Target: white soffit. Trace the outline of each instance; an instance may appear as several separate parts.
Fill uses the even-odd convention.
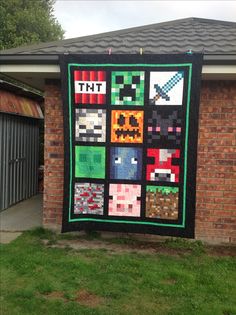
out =
[[[14,76],[21,77],[30,76],[30,75],[34,77],[36,75],[42,79],[51,78],[60,78],[60,69],[59,65],[45,64],[34,64],[28,65],[20,64],[22,65],[16,64],[0,64],[0,72],[1,72],[10,76]],[[203,65],[202,72],[202,80],[236,80],[236,65]]]

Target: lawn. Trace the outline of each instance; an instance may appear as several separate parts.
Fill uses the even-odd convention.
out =
[[[1,315],[75,315],[118,315],[146,315],[150,314],[179,315],[231,315],[236,314],[236,267],[235,248],[222,250],[205,247],[199,242],[189,242],[181,240],[173,240],[162,243],[151,243],[119,238],[104,240],[97,236],[80,237],[67,235],[57,236],[48,230],[37,229],[22,234],[19,238],[7,245],[1,245]],[[88,249],[82,248],[80,244],[88,245]],[[67,246],[71,243],[73,247]]]

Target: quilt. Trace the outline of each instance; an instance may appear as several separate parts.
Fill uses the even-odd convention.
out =
[[[64,118],[65,159],[64,178],[64,199],[62,232],[81,230],[102,230],[177,236],[194,238],[197,143],[199,100],[202,63],[202,54],[136,55],[87,55],[61,55],[60,59]]]

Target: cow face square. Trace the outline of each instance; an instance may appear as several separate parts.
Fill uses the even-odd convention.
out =
[[[111,121],[111,142],[122,143],[142,143],[143,141],[143,111],[135,111],[117,110],[113,110],[111,116],[112,114]]]
[[[100,109],[89,109],[79,108],[77,109],[76,110],[76,141],[91,142],[105,142],[106,140],[106,110]]]
[[[112,77],[111,100],[111,105],[144,105],[144,71],[113,71],[112,73]]]
[[[104,197],[104,186],[103,184],[91,183],[76,183],[75,185],[74,202],[74,214],[90,214],[103,215]]]
[[[139,217],[140,215],[141,201],[140,202],[141,196],[141,185],[129,184],[110,184],[109,189],[109,206],[108,215],[121,216],[128,216]]]
[[[151,148],[147,149],[147,156],[148,160],[146,178],[148,181],[165,182],[173,182],[178,183],[179,181],[179,164],[180,150],[178,149],[156,149]]]
[[[141,148],[123,147],[112,147],[110,151],[110,178],[113,179],[122,179],[139,180],[141,179],[142,171],[142,150]]]
[[[99,178],[104,179],[105,177],[105,147],[87,146],[76,146],[75,149],[75,176],[81,178],[85,177],[86,178]]]

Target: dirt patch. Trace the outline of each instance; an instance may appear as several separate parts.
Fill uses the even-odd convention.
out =
[[[155,243],[151,242],[137,243],[122,244],[112,243],[106,240],[89,240],[82,239],[78,240],[57,240],[56,244],[52,244],[44,239],[44,244],[51,248],[70,248],[76,250],[86,250],[90,249],[99,250],[105,250],[112,254],[128,253],[151,254],[155,254],[157,253],[178,256],[182,256],[191,252],[190,250],[183,249],[179,249],[164,247],[162,243]]]
[[[113,240],[95,239],[90,240],[84,239],[78,239],[76,240],[58,240],[53,244],[47,240],[43,240],[43,243],[47,246],[51,248],[70,248],[76,250],[88,250],[92,249],[97,250],[105,250],[112,254],[128,253],[151,254],[161,254],[182,257],[193,253],[194,252],[203,253],[213,256],[227,256],[236,257],[236,246],[204,246],[200,248],[195,248],[194,245],[189,244],[189,247],[172,247],[162,242],[141,242],[133,240],[127,239],[119,240],[123,243],[112,241]]]
[[[104,300],[103,298],[96,295],[87,291],[88,290],[82,289],[76,293],[76,298],[73,300],[75,301],[82,305],[92,307],[96,307],[100,305],[104,302]]]
[[[163,284],[173,285],[176,284],[176,280],[172,278],[168,278],[170,279],[164,279],[160,282]]]
[[[65,302],[69,302],[71,301],[76,302],[82,305],[92,307],[96,307],[103,303],[104,301],[104,299],[103,298],[96,295],[87,291],[86,289],[82,289],[80,290],[75,292],[74,296],[76,297],[72,298],[66,298],[64,293],[60,291],[55,291],[48,293],[45,295],[44,296],[48,299],[54,299],[61,300]]]
[[[218,256],[222,257],[227,256],[236,257],[236,246],[212,246],[207,248],[207,253],[210,255],[214,256]]]
[[[68,299],[66,299],[63,292],[59,291],[55,291],[48,293],[44,296],[46,296],[46,298],[51,299],[57,299],[62,300],[66,302],[68,302]]]

